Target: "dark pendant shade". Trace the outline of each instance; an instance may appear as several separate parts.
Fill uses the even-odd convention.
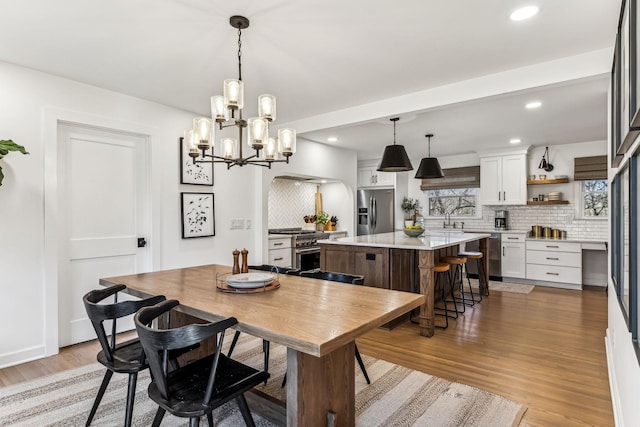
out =
[[[426,179],[441,178],[445,176],[438,162],[437,158],[429,157],[425,157],[427,158],[422,158],[421,162],[415,176],[416,179]]]
[[[404,147],[405,146],[393,144],[393,145],[386,145],[380,164],[377,169],[377,171],[388,172],[401,172],[413,170],[411,163]]]

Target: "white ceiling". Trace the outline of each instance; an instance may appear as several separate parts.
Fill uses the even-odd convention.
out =
[[[397,125],[397,142],[406,146],[411,158],[426,154],[426,133],[433,132],[432,154],[440,156],[508,146],[508,140],[518,136],[526,145],[545,145],[606,139],[608,73],[617,26],[620,0],[485,0],[481,1],[373,0],[250,0],[233,2],[214,0],[20,0],[0,0],[1,60],[209,116],[209,96],[221,93],[223,79],[237,76],[237,33],[227,22],[230,15],[246,15],[252,23],[243,33],[243,75],[247,116],[257,113],[252,101],[261,93],[274,93],[278,99],[277,124],[294,123],[304,138],[326,143],[327,136],[339,137],[338,145],[357,150],[361,159],[377,158],[394,135],[388,118],[398,115],[403,118]],[[511,11],[524,4],[539,4],[541,12],[531,20],[516,23],[507,19]],[[541,109],[526,112],[523,104],[534,99],[544,102]],[[455,86],[462,81],[472,82],[466,87]],[[412,102],[397,102],[407,96]]]

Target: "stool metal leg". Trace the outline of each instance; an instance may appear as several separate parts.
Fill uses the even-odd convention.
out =
[[[445,316],[445,327],[435,325],[439,328],[444,329],[448,328],[448,318],[457,319],[459,314],[458,307],[455,296],[455,291],[451,276],[450,269],[449,271],[438,273],[435,279],[436,285],[436,289],[439,282],[441,286],[441,295],[442,307],[434,306],[434,310],[444,311],[444,314],[436,312],[435,314],[439,316]],[[450,297],[448,299],[446,287],[449,284]],[[453,310],[449,308],[449,303],[453,303]]]
[[[458,274],[460,278],[459,287],[460,296],[456,298],[457,302],[461,302],[462,310],[458,312],[464,314],[466,306],[472,306],[472,303],[468,303],[464,290],[463,273],[461,264],[456,264],[455,267],[453,277],[453,287],[459,286],[456,285]]]
[[[444,310],[445,326],[440,326],[434,323],[435,328],[444,329],[448,328],[449,323],[448,321],[449,317],[447,304],[445,283],[444,283],[444,272],[436,273],[434,286],[437,290],[439,284],[441,287],[441,299],[443,303],[443,307],[434,307],[434,310]],[[443,316],[441,315],[443,314],[437,313],[435,314]]]
[[[473,292],[473,290],[471,286],[470,278],[468,270],[465,265],[465,267],[466,273],[470,297],[471,295],[472,305],[476,303],[478,303],[482,301],[482,282],[480,276],[481,274],[479,270],[479,280],[478,278],[479,284],[479,288],[477,293]],[[478,269],[480,268],[480,264],[478,262]],[[476,295],[478,298],[477,300],[475,297]],[[477,258],[476,261],[480,261]]]

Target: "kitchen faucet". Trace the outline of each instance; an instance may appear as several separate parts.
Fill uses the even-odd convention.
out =
[[[449,213],[445,213],[444,215],[445,221],[443,222],[443,226],[444,228],[448,228],[452,227],[451,220],[451,214]],[[455,229],[455,223],[453,226],[454,226]]]

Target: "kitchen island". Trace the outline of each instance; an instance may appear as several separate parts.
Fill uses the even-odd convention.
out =
[[[365,275],[365,285],[395,290],[415,291],[412,279],[412,272],[417,264],[419,275],[419,293],[425,296],[425,303],[420,307],[419,322],[421,336],[431,337],[434,333],[434,265],[442,256],[458,254],[461,244],[478,240],[480,250],[484,255],[485,271],[488,272],[488,240],[490,233],[469,233],[458,231],[449,232],[443,231],[432,232],[426,231],[421,237],[408,237],[401,231],[320,241],[321,249],[321,270]]]

